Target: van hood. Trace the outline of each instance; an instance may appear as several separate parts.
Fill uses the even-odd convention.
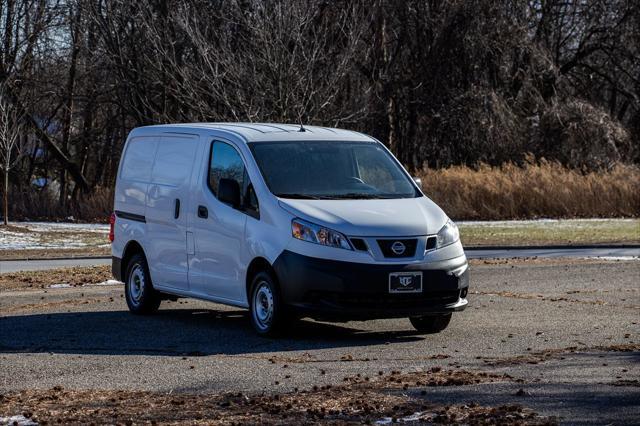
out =
[[[377,237],[392,237],[430,235],[435,234],[444,226],[448,219],[445,213],[432,201],[425,196],[417,198],[397,199],[344,200],[315,200],[279,199],[279,204],[290,213],[297,217],[338,231],[348,236]]]

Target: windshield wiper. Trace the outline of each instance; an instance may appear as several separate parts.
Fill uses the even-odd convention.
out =
[[[327,194],[317,195],[298,193],[277,193],[276,196],[281,198],[296,199],[330,200],[345,199],[391,199],[396,197],[392,196],[381,194],[354,193],[334,194]]]
[[[308,194],[298,193],[278,193],[280,194],[275,194],[276,196],[281,198],[296,199],[321,199],[320,197]]]
[[[340,199],[388,199],[389,197],[382,195],[377,194],[357,193],[347,193],[343,194],[338,194],[327,196],[327,198]]]

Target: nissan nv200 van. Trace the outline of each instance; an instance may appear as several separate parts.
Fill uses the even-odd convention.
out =
[[[456,225],[423,191],[385,146],[372,137],[352,131],[320,127],[276,124],[212,123],[149,126],[133,129],[125,144],[117,176],[114,213],[111,218],[112,268],[114,276],[125,284],[126,301],[131,312],[142,315],[156,311],[163,299],[190,297],[249,309],[251,323],[259,335],[274,335],[286,328],[291,318],[309,317],[327,322],[407,317],[419,332],[436,333],[448,327],[452,312],[463,310],[467,306],[468,266]]]

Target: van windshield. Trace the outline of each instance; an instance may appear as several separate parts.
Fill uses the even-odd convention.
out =
[[[271,192],[278,197],[285,198],[312,199],[383,199],[412,198],[421,196],[415,185],[381,144],[374,142],[359,142],[293,141],[291,142],[261,142],[249,144],[252,153]]]

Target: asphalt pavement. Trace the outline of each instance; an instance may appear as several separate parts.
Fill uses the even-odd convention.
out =
[[[343,386],[345,377],[377,377],[379,373],[425,371],[434,368],[509,375],[506,379],[491,383],[442,386],[410,386],[404,393],[409,397],[454,404],[519,404],[568,424],[640,424],[640,261],[588,261],[547,262],[538,260],[475,265],[471,268],[470,308],[455,315],[448,329],[438,335],[417,334],[406,319],[333,324],[304,320],[292,325],[288,334],[277,341],[258,337],[251,330],[245,311],[190,299],[163,304],[158,314],[151,316],[132,316],[127,310],[120,286],[20,290],[0,292],[0,393],[62,386],[66,389],[113,389],[208,393],[215,392],[280,393],[326,385]]]
[[[4,260],[0,261],[0,273],[7,273],[21,271],[31,271],[44,270],[68,267],[103,265],[111,265],[111,258],[104,257],[102,258],[79,258],[57,259],[18,260]]]

